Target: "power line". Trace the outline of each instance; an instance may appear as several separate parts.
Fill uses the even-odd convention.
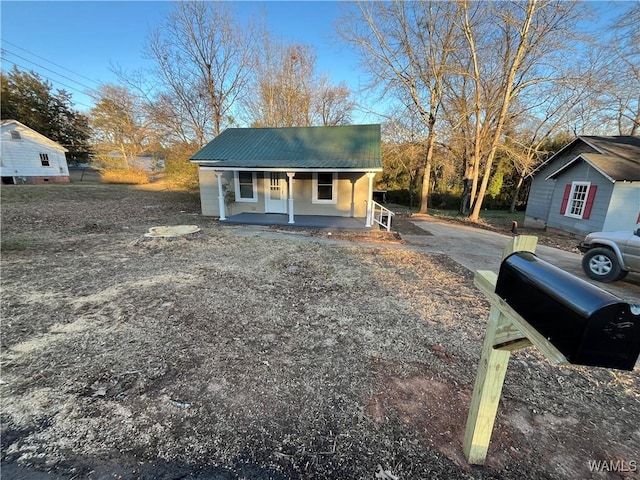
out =
[[[6,43],[27,53],[43,60],[75,75],[96,84],[96,85],[100,85],[100,82],[82,75],[56,63],[49,60],[45,58],[13,43],[7,40],[3,40],[3,43]]]
[[[86,93],[74,87],[65,84],[56,80],[50,78],[42,74],[38,74],[48,80],[56,83],[70,89],[82,94]],[[8,62],[16,66],[29,71],[29,68],[12,61],[4,59]],[[81,105],[90,109],[94,107],[74,100],[74,104]]]
[[[50,72],[61,77],[71,81],[91,91],[95,91],[95,87],[90,87],[78,81],[66,76],[46,67],[32,61],[26,58],[21,56],[2,48],[2,54],[9,54],[16,57],[33,64]]]

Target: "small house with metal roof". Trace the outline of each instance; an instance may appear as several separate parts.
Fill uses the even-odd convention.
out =
[[[532,181],[525,214],[525,225],[554,228],[573,233],[584,234],[596,231],[612,231],[625,230],[631,232],[640,221],[640,136],[579,136],[559,151],[532,173]]]
[[[382,171],[380,125],[352,125],[345,126],[270,128],[228,128],[189,159],[198,164],[202,215],[217,216],[222,222],[239,218],[246,220],[252,215],[256,223],[300,225],[300,218],[333,217],[337,219],[352,219],[351,224],[361,223],[365,227],[371,227],[375,220],[372,195],[374,174]]]

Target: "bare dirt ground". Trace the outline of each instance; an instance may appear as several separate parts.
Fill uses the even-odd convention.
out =
[[[486,465],[470,466],[464,460],[461,443],[489,306],[473,285],[471,274],[447,257],[385,247],[383,237],[378,248],[350,242],[320,242],[297,235],[236,235],[237,230],[198,215],[198,204],[189,196],[117,186],[87,185],[2,187],[2,377],[0,382],[3,478],[41,478],[79,479],[136,478],[267,479],[517,479],[638,478],[634,467],[640,459],[640,375],[636,372],[552,366],[531,348],[512,355]],[[198,224],[203,234],[190,239],[137,241],[150,226]],[[588,461],[609,461],[623,471],[591,473]]]

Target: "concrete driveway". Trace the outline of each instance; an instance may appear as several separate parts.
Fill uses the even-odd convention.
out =
[[[429,220],[411,220],[416,225],[432,235],[403,235],[404,240],[418,247],[421,251],[437,253],[444,253],[458,263],[472,271],[479,270],[491,270],[497,273],[499,269],[503,249],[512,237],[489,231],[462,225]],[[582,255],[550,247],[538,245],[536,253],[539,257],[595,285],[616,295],[626,301],[632,303],[640,304],[640,274],[629,274],[625,280],[612,283],[603,283],[591,280],[583,272],[581,266]]]

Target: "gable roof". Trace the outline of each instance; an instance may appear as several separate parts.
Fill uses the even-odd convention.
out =
[[[630,136],[580,136],[559,151],[539,167],[536,171],[540,170],[582,141],[596,151],[594,152],[584,152],[578,154],[568,162],[548,175],[545,179],[552,179],[579,161],[585,161],[611,181],[640,181],[640,137]]]
[[[8,119],[0,121],[0,128],[8,130],[18,130],[23,136],[30,137],[34,140],[38,141],[51,147],[59,150],[63,152],[69,152],[66,148],[54,141],[16,120],[11,119]],[[14,128],[9,128],[14,124]]]
[[[199,164],[224,169],[240,168],[247,169],[313,169],[371,171],[382,171],[380,125],[351,125],[349,126],[273,128],[229,128],[192,156],[190,160]]]

